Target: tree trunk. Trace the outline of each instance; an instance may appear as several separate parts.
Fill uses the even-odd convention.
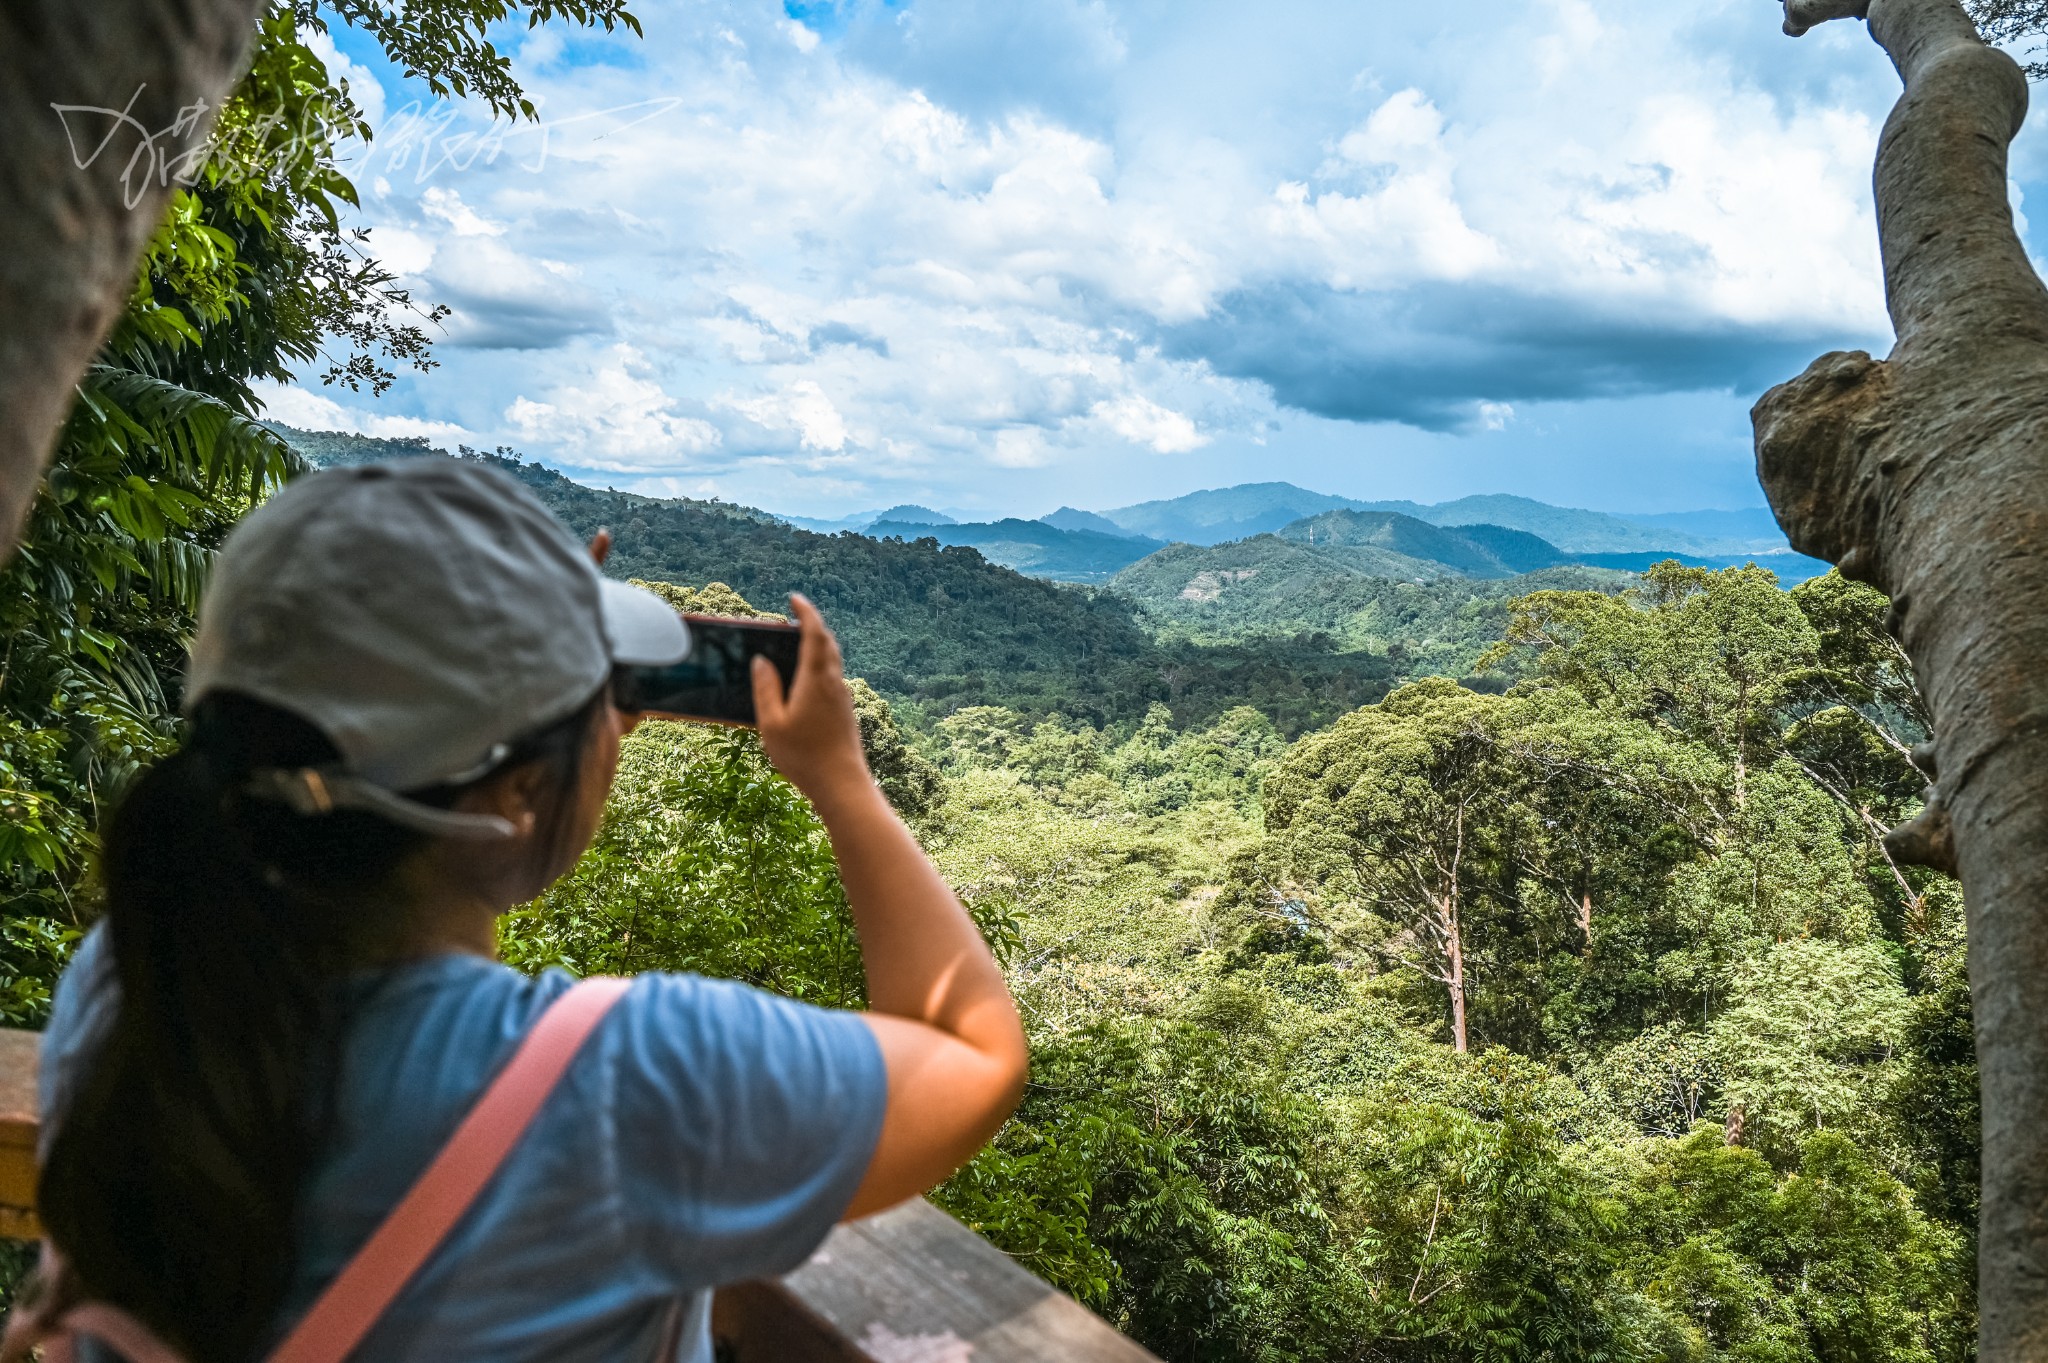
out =
[[[1447,971],[1446,983],[1451,1006],[1455,1050],[1462,1055],[1468,1051],[1465,981],[1463,962],[1461,926],[1457,915],[1453,913],[1446,917],[1447,934],[1445,948]]]
[[[1760,477],[1793,544],[1892,596],[1892,628],[1910,654],[1934,724],[1937,780],[1921,816],[1886,840],[1893,856],[1959,873],[1969,910],[1970,968],[1984,1110],[1979,1294],[1981,1357],[1994,1363],[2048,1357],[2048,845],[2048,455],[2048,297],[2015,232],[2008,200],[2006,150],[2025,118],[2027,85],[2014,61],[1982,44],[1956,0],[1868,0],[1869,28],[1899,69],[1906,90],[1882,133],[1875,183],[1888,299],[1899,341],[1882,363],[1862,353],[1833,353],[1763,398],[1753,412]],[[1790,0],[1787,31],[1866,12],[1858,0]]]
[[[138,257],[163,212],[179,161],[204,145],[217,107],[240,72],[262,4],[249,0],[9,0],[0,7],[0,130],[0,307],[0,559],[11,553],[78,381],[133,288]]]

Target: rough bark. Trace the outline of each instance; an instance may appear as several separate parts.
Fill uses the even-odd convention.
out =
[[[2015,62],[1983,44],[1956,0],[1789,0],[1785,27],[1793,33],[1830,18],[1864,17],[1903,78],[1904,93],[1881,134],[1875,184],[1887,291],[1898,343],[1883,362],[1861,353],[1832,353],[1762,399],[1753,412],[1760,478],[1793,545],[1888,593],[1895,603],[1890,624],[1911,657],[1934,723],[1935,744],[1914,756],[1936,779],[1924,814],[1886,840],[1890,854],[1958,873],[1969,909],[1970,969],[1984,1109],[1980,1262],[1981,1358],[2000,1362],[2048,1357],[2048,668],[2048,297],[2015,232],[2007,197],[2007,149],[2026,115],[2027,85]]]
[[[241,68],[262,4],[252,0],[6,0],[0,7],[0,130],[0,313],[0,558],[11,551],[79,379],[132,289],[138,257],[165,206],[180,160],[204,144],[215,111]],[[125,120],[84,112],[95,107],[124,112]]]
[[[1453,912],[1448,918],[1445,953],[1447,968],[1445,981],[1451,1002],[1454,1050],[1463,1055],[1468,1052],[1467,1008],[1461,926]]]

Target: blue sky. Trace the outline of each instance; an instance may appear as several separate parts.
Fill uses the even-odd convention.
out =
[[[1622,512],[1757,505],[1746,412],[1759,392],[1827,349],[1888,346],[1868,182],[1876,132],[1897,91],[1890,67],[1857,23],[1786,40],[1766,0],[1525,0],[1212,3],[1202,0],[859,0],[783,5],[710,1],[640,5],[645,41],[514,30],[505,39],[547,126],[513,130],[468,107],[439,109],[347,32],[332,53],[381,132],[353,161],[374,248],[422,298],[454,307],[435,370],[376,398],[312,386],[273,394],[272,414],[297,424],[517,447],[593,481],[826,516],[910,500],[972,514],[1104,508],[1226,483],[1282,479],[1352,496],[1432,501],[1491,491]],[[2016,197],[2042,172],[2038,126],[2015,149]]]

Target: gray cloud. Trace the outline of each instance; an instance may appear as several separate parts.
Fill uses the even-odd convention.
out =
[[[1205,360],[1221,374],[1264,382],[1283,405],[1327,417],[1358,422],[1395,421],[1441,432],[1471,427],[1481,404],[1622,397],[1650,393],[1732,389],[1750,392],[1795,374],[1815,355],[1842,343],[1838,334],[1771,331],[1696,317],[1656,317],[1493,287],[1420,286],[1389,293],[1344,293],[1306,284],[1282,283],[1231,294],[1203,320],[1167,330],[1165,344],[1176,357]]]
[[[888,358],[890,353],[887,340],[842,322],[834,321],[812,329],[809,334],[808,347],[812,354],[819,353],[829,346],[847,346],[866,350],[881,358]]]
[[[609,334],[614,327],[604,302],[587,289],[533,261],[510,252],[496,242],[457,237],[439,254],[423,295],[452,307],[447,344],[461,348],[533,351],[557,348],[579,336]]]
[[[457,348],[532,351],[558,348],[578,336],[610,334],[612,321],[597,307],[568,307],[535,301],[470,296],[456,290],[438,289],[433,296],[453,307],[446,344]]]

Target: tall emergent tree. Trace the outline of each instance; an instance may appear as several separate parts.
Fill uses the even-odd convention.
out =
[[[1785,31],[1796,36],[1824,21],[1862,17],[1901,75],[1905,91],[1883,130],[1876,161],[1876,195],[1888,301],[1898,343],[1884,361],[1859,352],[1830,354],[1761,399],[1753,413],[1760,478],[1794,546],[1889,594],[1893,627],[1911,657],[1935,732],[1915,760],[1936,781],[1920,814],[1888,839],[1894,857],[1955,870],[1969,906],[1970,972],[1983,1100],[1979,1297],[1982,1358],[1999,1362],[2048,1357],[2048,669],[2048,295],[2016,232],[2008,197],[2007,150],[2024,121],[2029,91],[2019,64],[1984,42],[1959,0],[1785,0]],[[2039,32],[2039,4],[1980,4],[1995,37]]]

